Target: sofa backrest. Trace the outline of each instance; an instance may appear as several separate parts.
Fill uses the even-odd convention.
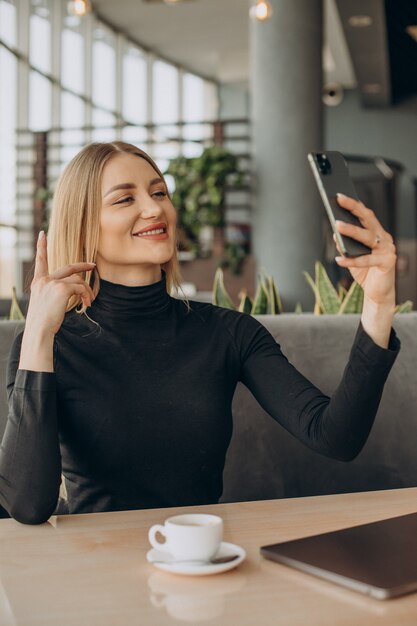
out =
[[[332,460],[311,451],[300,443],[265,413],[247,389],[239,383],[233,403],[234,431],[225,466],[223,501],[240,501],[417,486],[417,456],[416,452],[417,432],[417,312],[396,316],[394,325],[403,346],[387,381],[374,427],[364,449],[354,461],[347,463]],[[359,321],[359,316],[322,316],[289,314],[277,316],[262,316],[258,318],[280,344],[284,353],[299,370],[325,393],[331,394],[341,378]],[[14,338],[23,327],[23,323],[1,321],[0,326],[0,438],[3,433],[7,416],[5,377],[8,353]]]

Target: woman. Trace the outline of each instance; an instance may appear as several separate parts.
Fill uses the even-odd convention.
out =
[[[62,470],[67,488],[69,512],[73,513],[214,503],[222,494],[222,472],[232,429],[231,403],[237,382],[242,380],[272,417],[312,449],[339,459],[350,460],[362,449],[372,425],[386,378],[400,345],[391,328],[395,304],[395,247],[371,210],[343,196],[339,203],[361,219],[363,229],[339,222],[339,231],[372,247],[372,254],[354,259],[338,258],[339,265],[348,268],[366,291],[362,319],[343,378],[331,399],[325,396],[289,364],[272,337],[259,322],[250,316],[204,303],[180,301],[169,296],[171,288],[179,284],[176,250],[176,215],[160,170],[144,152],[126,143],[90,144],[76,156],[61,176],[54,198],[48,249],[45,234],[40,234],[25,330],[12,347],[8,371],[9,417],[0,454],[0,502],[15,519],[27,523],[44,523],[56,508]]]

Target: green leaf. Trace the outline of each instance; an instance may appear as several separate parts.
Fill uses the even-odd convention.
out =
[[[337,287],[339,299],[340,299],[340,302],[344,302],[343,301],[347,293],[347,291],[345,287],[339,283]]]
[[[314,293],[315,297],[315,299],[314,314],[319,315],[321,314],[322,310],[321,302],[320,293],[316,284],[312,277],[311,277],[309,273],[304,271],[303,273],[309,285],[312,289]]]
[[[397,305],[395,309],[395,313],[408,313],[412,311],[413,309],[413,303],[410,299],[406,301]]]
[[[362,287],[355,280],[351,285],[341,305],[338,314],[356,314],[362,312],[363,305],[364,293]]]
[[[239,295],[240,299],[240,302],[238,310],[241,312],[249,314],[251,313],[253,304],[251,299],[247,293],[246,289],[243,289]]]
[[[341,303],[339,296],[330,279],[324,267],[320,261],[317,261],[315,265],[316,279],[316,283],[320,296],[320,306],[324,314],[334,314],[338,313]]]
[[[216,272],[214,280],[213,293],[213,304],[221,307],[235,310],[235,307],[224,285],[224,277],[222,269],[218,268]]]
[[[294,313],[297,314],[302,314],[303,312],[302,307],[300,302],[297,302],[296,306],[295,307]]]
[[[266,285],[267,287],[269,304],[268,309],[268,313],[273,314],[282,314],[282,304],[278,289],[276,285],[272,276],[267,276],[266,281]]]
[[[252,308],[251,315],[259,315],[267,313],[268,305],[268,294],[263,280],[259,280],[259,281]]]
[[[18,303],[16,292],[16,288],[14,287],[13,286],[12,292],[11,309],[10,307],[9,319],[12,320],[25,320],[25,318],[22,312]]]

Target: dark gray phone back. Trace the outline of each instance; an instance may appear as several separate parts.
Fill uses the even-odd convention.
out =
[[[309,153],[309,161],[327,213],[336,236],[341,238],[343,244],[342,248],[345,255],[349,257],[354,257],[370,253],[371,249],[363,244],[349,237],[341,236],[335,228],[334,223],[335,220],[341,220],[361,227],[359,220],[348,211],[339,206],[337,199],[337,193],[342,193],[357,200],[359,200],[347,167],[346,161],[341,153],[336,151],[327,151],[322,153]]]

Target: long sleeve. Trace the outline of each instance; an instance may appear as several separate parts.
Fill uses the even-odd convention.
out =
[[[61,458],[59,445],[55,374],[20,370],[18,368],[22,335],[18,335],[14,343],[9,358],[7,376],[7,387],[9,412],[6,427],[0,449],[0,503],[12,517],[23,523],[36,524],[45,522],[54,511],[58,500],[61,475]]]
[[[251,391],[263,408],[286,429],[310,448],[332,458],[345,461],[351,460],[360,452],[366,441],[374,421],[382,394],[384,384],[400,348],[400,343],[393,330],[387,350],[376,345],[360,325],[355,338],[348,361],[340,383],[330,399],[303,376],[289,363],[272,336],[260,323],[253,319],[246,322],[244,337],[241,342],[241,380]]]

